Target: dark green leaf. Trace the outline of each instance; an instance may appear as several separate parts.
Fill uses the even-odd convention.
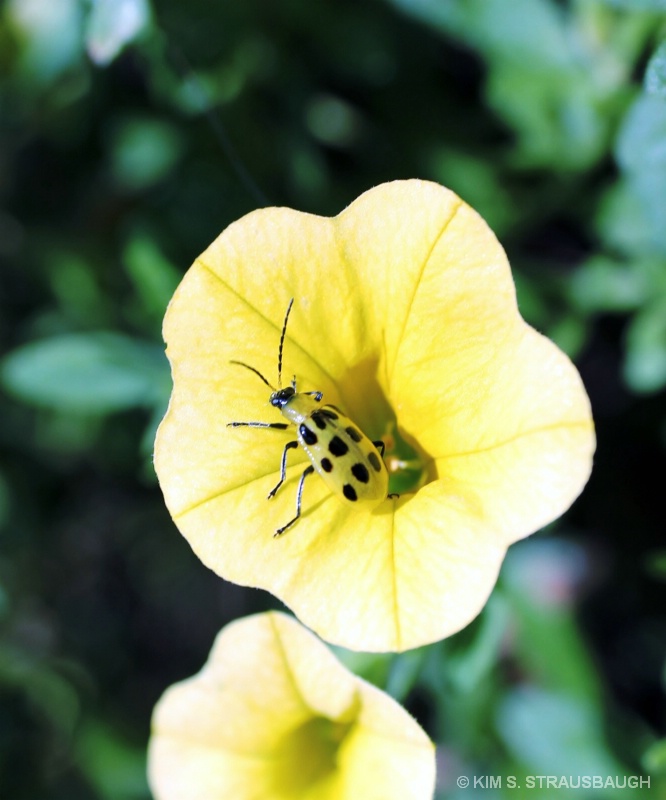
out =
[[[628,11],[666,11],[666,0],[604,0],[608,5]]]
[[[619,134],[616,149],[617,158],[620,165],[625,171],[632,173],[658,169],[666,167],[666,103],[662,98],[648,95],[641,95],[635,102],[626,116]],[[666,187],[662,190],[666,193]]]
[[[129,744],[120,732],[113,731],[110,727],[97,721],[88,721],[77,734],[77,756],[82,769],[104,800],[140,800],[149,797],[146,775],[146,753],[143,747]]]
[[[666,296],[646,306],[633,320],[628,330],[626,348],[626,358],[624,366],[624,376],[627,383],[634,391],[642,393],[655,392],[666,386]]]
[[[508,692],[499,709],[497,724],[500,735],[512,754],[519,762],[540,774],[553,775],[622,775],[623,769],[609,754],[603,736],[603,720],[596,710],[577,697],[548,692],[536,687],[526,686]]]
[[[647,67],[645,79],[645,88],[648,93],[660,95],[662,98],[666,98],[666,41],[663,41],[653,55]]]
[[[652,774],[666,775],[666,738],[654,742],[645,752],[642,759],[643,764],[646,770]]]
[[[68,334],[24,345],[5,358],[1,366],[0,379],[7,390],[24,401],[38,406],[76,413],[103,414],[135,407],[151,407],[162,397],[164,384],[169,381],[167,363],[161,348],[117,333],[99,332],[87,334]]]
[[[166,310],[167,305],[179,282],[181,275],[171,262],[167,260],[153,240],[147,236],[141,235],[135,235],[124,250],[123,257],[125,268],[133,283],[136,292],[147,315],[160,322]]]
[[[182,148],[181,138],[177,130],[172,124],[158,119],[138,116],[120,120],[113,128],[111,147],[112,168],[115,179],[122,188],[132,191],[144,189],[167,176],[179,158]]]

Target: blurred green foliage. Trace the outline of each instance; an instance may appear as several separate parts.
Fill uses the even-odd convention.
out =
[[[592,482],[569,515],[554,529],[512,549],[490,604],[470,627],[445,642],[398,656],[339,653],[349,666],[403,701],[437,741],[441,798],[518,796],[506,789],[457,790],[458,775],[651,774],[651,794],[666,797],[665,646],[663,516],[666,433],[666,8],[664,0],[253,0],[241,3],[111,0],[6,0],[0,4],[0,416],[0,797],[9,800],[138,800],[149,797],[143,769],[151,709],[165,687],[199,669],[218,629],[229,620],[272,605],[271,597],[220,582],[197,562],[167,517],[149,460],[154,433],[168,401],[170,381],[159,330],[165,307],[183,271],[227,224],[258,205],[282,204],[319,214],[335,214],[362,191],[385,180],[418,176],[447,184],[480,211],[501,238],[513,263],[522,315],[576,358],[594,405],[600,444]]]

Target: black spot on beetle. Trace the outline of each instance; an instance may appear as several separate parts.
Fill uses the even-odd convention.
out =
[[[333,464],[332,463],[328,458],[325,457],[321,459],[321,465],[322,469],[326,472],[331,472],[333,468]]]
[[[328,448],[330,453],[335,456],[338,457],[345,455],[348,451],[348,446],[339,436],[334,436],[331,440]]]
[[[304,424],[299,425],[299,432],[305,444],[309,445],[313,445],[317,443],[318,439],[316,434],[309,428]]]
[[[319,413],[324,416],[328,418],[333,420],[337,420],[338,418],[338,414],[331,410],[330,407],[326,407],[328,408],[323,408]]]
[[[375,471],[380,472],[381,470],[381,465],[379,457],[373,452],[368,454],[368,460]]]
[[[351,484],[343,484],[343,493],[346,498],[351,501],[357,501],[357,494],[355,490]]]
[[[321,430],[325,429],[326,425],[326,420],[321,412],[317,410],[317,412],[312,413],[311,418],[319,429]]]
[[[360,442],[363,438],[361,433],[353,426],[346,427],[346,431],[352,440],[356,442]]]
[[[367,469],[364,464],[360,463],[355,463],[351,469],[352,474],[359,482],[364,483],[368,483],[369,479],[369,473]]]

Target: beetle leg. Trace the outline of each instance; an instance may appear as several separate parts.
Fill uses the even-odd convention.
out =
[[[373,441],[372,443],[377,449],[382,457],[383,458],[385,450],[386,444],[381,440],[377,441]]]
[[[297,492],[296,513],[295,517],[286,524],[275,531],[274,538],[276,538],[280,536],[300,518],[301,514],[301,501],[304,481],[306,477],[314,472],[314,465],[310,465],[304,470],[299,483]]]
[[[284,448],[281,461],[281,476],[279,481],[276,485],[270,492],[267,497],[267,499],[271,499],[276,493],[285,480],[286,474],[286,462],[288,450],[293,449],[298,447],[298,441],[294,440],[287,443]]]
[[[254,421],[250,422],[233,422],[227,423],[227,427],[241,427],[264,428],[270,428],[282,430],[286,430],[290,427],[290,423],[270,423]]]

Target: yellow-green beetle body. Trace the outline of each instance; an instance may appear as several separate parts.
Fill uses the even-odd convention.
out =
[[[335,406],[329,405],[320,406],[317,397],[321,398],[320,394],[313,396],[297,392],[293,386],[273,393],[269,402],[280,409],[284,417],[296,426],[298,442],[308,456],[314,468],[333,492],[342,500],[355,504],[377,504],[386,498],[388,489],[388,473],[379,450],[359,428]]]

